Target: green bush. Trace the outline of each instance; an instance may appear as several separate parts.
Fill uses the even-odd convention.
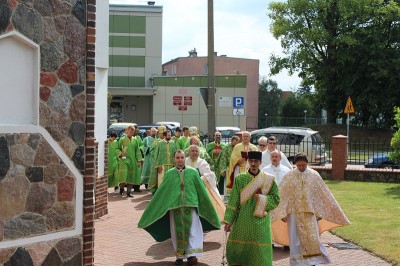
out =
[[[392,139],[391,140],[391,147],[393,148],[393,152],[390,152],[388,155],[391,160],[397,163],[400,162],[400,109],[399,107],[395,107],[394,110],[395,115],[394,120],[395,118],[396,123],[394,127],[398,129],[397,130],[393,135]]]

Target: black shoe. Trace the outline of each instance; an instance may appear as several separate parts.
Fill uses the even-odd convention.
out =
[[[127,193],[127,197],[133,198],[133,196],[129,193]]]
[[[117,186],[114,187],[114,192],[117,192],[119,187]]]
[[[288,246],[284,246],[283,250],[284,248],[284,251],[289,251],[290,249],[290,247]]]
[[[122,195],[124,194],[124,188],[120,188],[119,194]]]
[[[192,257],[188,257],[187,262],[187,264],[188,266],[195,265],[198,263],[198,260],[196,256],[190,256]]]
[[[182,265],[183,263],[183,259],[176,259],[175,264],[176,265]]]

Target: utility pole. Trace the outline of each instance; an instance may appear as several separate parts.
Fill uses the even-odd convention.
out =
[[[207,104],[208,112],[208,133],[209,137],[213,137],[215,132],[216,126],[216,119],[215,96],[215,92],[214,69],[214,28],[213,5],[213,0],[208,0],[208,106]]]

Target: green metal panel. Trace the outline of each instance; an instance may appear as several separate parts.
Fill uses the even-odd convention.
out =
[[[247,76],[235,76],[235,87],[238,88],[247,88]]]
[[[183,77],[168,77],[170,78],[166,78],[166,82],[165,86],[170,87],[183,86]]]
[[[145,77],[129,77],[129,87],[145,87]]]
[[[129,81],[128,77],[124,76],[111,76],[112,80],[111,78],[112,82],[108,85],[111,87],[129,87]]]
[[[129,67],[145,67],[145,56],[130,56],[129,59]]]
[[[145,77],[137,77],[119,76],[110,76],[108,77],[109,87],[141,87],[141,88],[145,87]]]
[[[178,87],[208,87],[208,76],[195,76],[193,80],[192,77],[154,77],[154,86]],[[247,76],[216,76],[215,79],[215,87],[236,88],[246,88],[247,84]]]
[[[230,87],[234,88],[235,86],[235,80],[233,76],[219,76],[215,78],[215,86],[218,87]]]
[[[128,33],[130,32],[129,27],[130,29],[130,22],[129,24],[130,18],[130,16],[118,15],[114,15],[110,16],[110,21],[113,20],[113,23],[112,28],[110,23],[110,32],[115,33]]]
[[[184,77],[183,80],[183,86],[186,87],[200,87],[201,82],[200,77]]]
[[[144,16],[129,16],[130,20],[129,21],[129,27],[130,33],[146,33],[146,17]]]
[[[145,57],[143,56],[136,56],[116,55],[110,55],[109,58],[110,67],[145,67]]]
[[[109,39],[110,47],[117,47],[136,48],[145,48],[145,37],[143,36],[109,36]]]
[[[156,77],[155,79],[154,77],[153,83],[154,81],[154,86],[165,86],[166,82],[166,78],[164,77]]]

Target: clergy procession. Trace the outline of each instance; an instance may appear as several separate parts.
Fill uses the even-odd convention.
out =
[[[150,191],[152,196],[136,226],[147,231],[156,242],[161,242],[171,238],[175,259],[171,264],[180,265],[195,265],[199,263],[204,250],[203,244],[205,235],[211,230],[222,230],[224,237],[219,241],[223,249],[220,260],[214,265],[273,266],[273,250],[279,248],[289,253],[291,265],[314,265],[331,263],[330,257],[319,236],[324,232],[333,228],[351,224],[319,174],[308,166],[307,154],[300,153],[295,156],[293,165],[282,152],[277,149],[278,139],[272,136],[258,138],[258,145],[250,144],[251,134],[246,131],[239,132],[227,142],[222,141],[221,133],[217,131],[210,142],[204,143],[200,140],[197,128],[193,126],[177,128],[174,135],[164,126],[159,126],[148,131],[145,139],[140,137],[138,127],[129,126],[125,131],[125,135],[117,140],[117,132],[110,132],[108,140],[108,187],[113,189],[118,197],[133,198],[144,189]]]

